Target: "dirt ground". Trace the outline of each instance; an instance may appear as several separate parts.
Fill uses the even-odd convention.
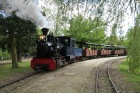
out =
[[[108,57],[110,58],[102,58],[90,60],[80,62],[72,64],[71,64],[60,69],[54,71],[48,72],[42,75],[35,78],[29,82],[20,86],[16,89],[13,90],[9,93],[94,93],[94,79],[91,79],[90,77],[93,72],[94,71],[96,66],[101,63],[110,60],[118,58],[118,57]],[[123,58],[121,57],[119,57],[119,58]]]

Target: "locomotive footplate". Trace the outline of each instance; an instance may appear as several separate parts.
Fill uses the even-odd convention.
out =
[[[51,70],[55,70],[56,68],[56,61],[52,58],[33,58],[31,61],[31,67],[34,69],[44,67],[42,68],[47,67],[45,69]]]
[[[47,64],[43,65],[45,64],[36,64],[36,66],[34,70],[42,70],[46,71],[49,70],[49,65]]]

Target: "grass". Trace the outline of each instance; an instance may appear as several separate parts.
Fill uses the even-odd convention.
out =
[[[19,62],[21,63],[17,63],[19,64],[19,68],[13,69],[11,69],[12,65],[13,64],[8,64],[1,66],[0,67],[0,79],[2,79],[8,77],[12,75],[21,73],[26,72],[32,69],[30,67],[30,62]]]
[[[134,90],[139,91],[140,91],[140,74],[136,74],[132,72],[128,71],[129,69],[128,65],[126,61],[122,62],[119,66],[120,72],[126,77],[125,80],[127,82],[132,84],[134,89]]]

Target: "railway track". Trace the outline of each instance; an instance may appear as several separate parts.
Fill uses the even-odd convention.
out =
[[[23,81],[34,76],[40,73],[42,73],[42,71],[37,71],[39,72],[33,72],[23,77],[13,81],[7,83],[2,85],[0,85],[0,91],[2,91],[5,93],[9,93],[9,91],[11,91],[22,85],[22,83],[20,82],[25,82]],[[19,84],[17,84],[18,82]],[[10,87],[10,88],[9,89],[9,87]],[[2,92],[0,92],[0,93],[1,93]],[[20,83],[21,83],[21,84],[20,84]]]
[[[99,65],[100,66],[96,68],[96,72],[94,73],[96,73],[95,78],[95,93],[119,93],[119,90],[117,90],[117,85],[114,84],[116,83],[114,83],[112,78],[110,72],[111,65],[115,62],[120,61],[118,60],[122,60],[122,58],[120,59],[108,61],[104,63]]]

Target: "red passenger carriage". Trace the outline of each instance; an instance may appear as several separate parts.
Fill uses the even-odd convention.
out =
[[[98,56],[101,56],[99,57],[104,56],[111,56],[111,51],[113,50],[110,49],[110,45],[98,44],[97,47],[98,51],[97,49],[98,53]]]
[[[117,56],[126,55],[127,54],[126,49],[124,46],[113,45],[111,46],[112,48],[112,55],[119,55]]]
[[[92,43],[84,42],[77,42],[77,43],[79,46],[80,47],[83,49],[82,52],[82,58],[84,59],[88,59],[95,58],[97,55],[96,44]]]

